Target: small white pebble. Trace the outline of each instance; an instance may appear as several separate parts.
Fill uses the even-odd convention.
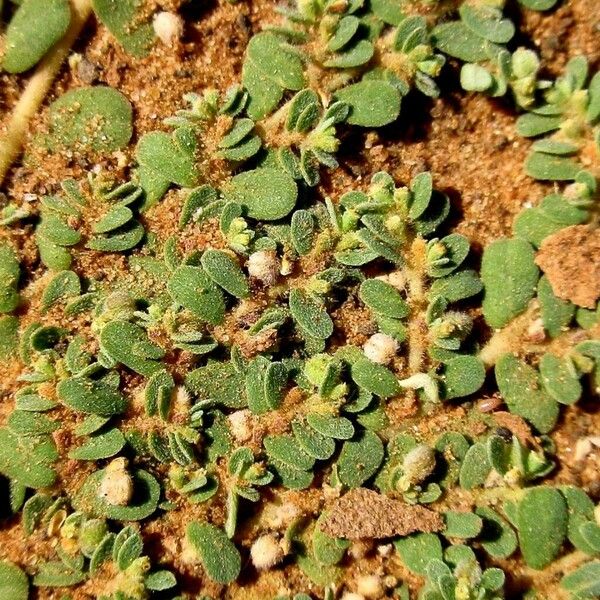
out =
[[[592,444],[589,438],[582,438],[577,440],[575,448],[575,453],[574,457],[577,462],[583,461],[592,450]]]
[[[271,285],[276,282],[280,271],[280,263],[274,251],[257,251],[250,255],[247,262],[247,266],[249,275],[261,281],[266,285]]]
[[[345,592],[341,598],[341,600],[366,600],[364,596],[360,594],[352,592]]]
[[[282,561],[285,555],[282,547],[276,537],[272,534],[265,534],[258,538],[251,547],[250,554],[253,565],[259,570],[265,570],[273,567]]]
[[[251,439],[253,434],[253,421],[252,414],[249,410],[246,409],[242,410],[236,411],[228,416],[229,423],[232,435],[239,442],[245,442]]]
[[[594,512],[594,517],[596,522],[600,527],[600,504],[599,504],[595,507]]]
[[[182,37],[183,33],[183,21],[181,17],[175,13],[163,11],[159,13],[154,17],[153,24],[154,32],[164,45],[170,45]]]
[[[392,337],[382,333],[376,333],[370,337],[364,345],[363,350],[366,357],[372,361],[386,366],[394,357],[398,351],[399,345],[397,341]]]
[[[363,575],[357,578],[357,592],[367,598],[375,600],[381,598],[384,593],[382,582],[380,577],[376,575]]]
[[[393,550],[393,548],[392,544],[382,544],[377,547],[377,552],[380,556],[384,557],[388,557],[392,554]]]
[[[107,467],[99,489],[98,495],[108,503],[114,506],[127,506],[133,495],[133,481],[131,476],[126,469],[126,460],[123,458],[117,458],[110,463]]]
[[[587,436],[577,440],[575,448],[575,460],[580,461],[584,460],[592,451],[594,447],[600,448],[600,436]]]

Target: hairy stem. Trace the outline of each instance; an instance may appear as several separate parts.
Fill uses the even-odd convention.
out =
[[[425,350],[427,329],[424,317],[427,302],[424,283],[425,261],[425,253],[426,249],[425,242],[419,238],[415,238],[410,245],[409,259],[404,270],[410,301],[412,305],[411,315],[408,328],[408,373],[412,374],[420,372]]]
[[[21,151],[30,121],[37,112],[50,88],[63,62],[81,31],[91,12],[91,0],[71,0],[72,13],[70,26],[66,34],[50,51],[42,60],[28,82],[24,91],[16,105],[8,122],[5,136],[0,141],[0,185],[4,179],[10,167],[19,155]]]
[[[535,303],[531,303],[525,312],[514,319],[505,327],[496,331],[480,351],[479,357],[487,367],[493,367],[501,356],[522,346],[523,339],[538,309]]]
[[[568,329],[554,338],[549,338],[537,343],[528,340],[528,330],[530,325],[539,315],[539,308],[536,301],[532,301],[526,311],[514,319],[504,328],[496,331],[480,351],[479,357],[489,369],[493,367],[502,356],[507,353],[518,351],[522,354],[550,352],[558,356],[562,356],[572,348],[576,343],[585,339],[596,339],[600,332],[600,325],[596,325],[586,332],[575,329]]]
[[[578,550],[576,550],[556,560],[541,572],[530,568],[525,567],[525,572],[533,577],[534,576],[538,579],[546,580],[553,579],[558,575],[572,572],[581,564],[591,559],[591,557],[583,552]]]

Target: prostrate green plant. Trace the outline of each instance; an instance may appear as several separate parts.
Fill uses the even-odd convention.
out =
[[[532,149],[525,164],[527,174],[537,179],[558,181],[567,180],[575,180],[580,170],[598,164],[600,148],[600,131],[598,124],[600,117],[600,73],[590,78],[588,60],[583,56],[576,56],[569,61],[563,74],[544,92],[545,104],[532,106],[528,113],[520,117],[517,122],[517,132],[524,137],[533,138],[541,138],[532,143]]]
[[[407,94],[413,86],[429,96],[437,96],[439,91],[434,81],[444,63],[443,57],[433,52],[426,20],[420,17],[405,17],[394,10],[359,2],[340,3],[331,0],[326,2],[298,2],[294,8],[281,10],[285,18],[284,22],[254,36],[248,46],[243,72],[242,82],[249,93],[249,117],[261,120],[277,108],[286,90],[299,91],[308,83],[314,91],[326,94],[335,93],[335,98],[348,104],[350,108],[348,123],[365,127],[378,127],[392,122],[398,117],[402,96]]]
[[[419,595],[420,600],[444,600],[448,598],[477,598],[483,600],[501,600],[504,596],[504,588],[505,574],[501,569],[497,568],[482,569],[474,556],[469,556],[469,552],[464,551],[464,559],[448,558],[444,561],[437,559],[432,559],[427,565],[427,580],[425,586]],[[459,545],[453,555],[459,555]],[[469,549],[463,546],[465,551]]]
[[[169,570],[152,570],[151,559],[143,553],[144,544],[140,533],[130,526],[123,527],[116,533],[111,531],[108,523],[104,519],[92,518],[81,512],[73,511],[65,498],[38,493],[27,500],[23,508],[26,534],[32,537],[40,528],[46,528],[47,535],[56,541],[56,559],[39,563],[32,585],[43,588],[71,587],[89,579],[98,580],[101,591],[98,597],[107,600],[115,600],[122,598],[144,599],[154,592],[171,589],[176,586],[176,579]],[[113,580],[102,582],[103,570],[111,562],[115,572]]]
[[[540,66],[540,61],[536,53],[529,49],[519,48],[512,54],[506,50],[500,50],[491,62],[492,68],[469,62],[462,66],[460,80],[462,88],[468,91],[484,92],[493,97],[504,96],[510,90],[515,102],[520,108],[529,109],[536,101],[537,91],[549,88],[550,82],[538,79],[538,73]]]
[[[543,198],[539,205],[522,210],[517,216],[513,225],[515,235],[526,240],[537,248],[541,246],[545,238],[569,226],[587,224],[596,225],[598,217],[598,183],[596,178],[590,171],[582,170],[575,175],[573,183],[566,186],[561,191],[557,190]],[[546,302],[540,296],[540,302],[549,309],[548,318],[553,311],[549,306],[553,303],[546,298]]]
[[[408,363],[410,377],[404,381],[403,387],[423,388],[429,400],[437,401],[436,383],[431,383],[431,374],[418,374],[427,346],[432,359],[446,364],[441,373],[445,388],[444,395],[449,398],[467,395],[476,391],[483,383],[483,371],[476,358],[461,357],[459,353],[471,330],[471,319],[467,314],[447,309],[452,304],[475,296],[483,289],[475,271],[461,268],[469,252],[469,240],[458,234],[451,234],[440,239],[434,236],[436,230],[448,216],[450,208],[448,197],[433,190],[431,174],[423,173],[414,178],[410,187],[396,187],[392,178],[385,172],[374,175],[367,193],[355,191],[344,194],[337,205],[328,204],[334,242],[334,256],[339,263],[349,266],[361,266],[383,258],[397,267],[388,277],[400,290],[381,279],[363,281],[359,293],[361,300],[371,309],[381,332],[394,338],[399,344],[406,341],[409,350]],[[461,369],[474,375],[470,383],[461,386],[458,380]],[[429,329],[425,339],[420,333],[422,321]]]
[[[546,82],[536,80],[540,62],[535,52],[521,47],[512,53],[504,47],[511,41],[515,33],[515,25],[503,15],[504,1],[492,2],[493,3],[463,2],[459,8],[459,20],[446,22],[436,26],[432,33],[436,46],[445,53],[466,62],[461,67],[460,82],[464,90],[484,92],[494,97],[503,96],[510,90],[518,107],[526,108],[533,104],[537,90],[546,86]]]
[[[481,272],[484,287],[483,312],[486,323],[495,328],[506,328],[491,339],[481,356],[489,364],[495,364],[496,381],[510,411],[525,418],[541,432],[546,433],[553,428],[558,417],[560,404],[573,404],[579,400],[583,392],[582,380],[590,376],[594,382],[597,377],[598,352],[596,340],[591,339],[572,344],[558,354],[538,348],[531,344],[524,361],[508,352],[523,349],[511,348],[511,337],[521,342],[533,320],[538,318],[542,337],[557,338],[573,327],[590,330],[598,321],[597,310],[580,307],[556,296],[546,275],[542,275],[535,261],[536,251],[547,237],[567,227],[589,223],[591,227],[595,227],[597,182],[590,172],[580,171],[576,176],[576,181],[566,187],[562,193],[554,193],[546,196],[538,206],[524,209],[516,218],[514,224],[515,238],[497,240],[485,248]],[[522,326],[513,331],[513,322],[521,318]],[[539,363],[536,368],[527,363],[533,360]],[[502,278],[498,277],[499,272],[506,275]]]
[[[332,168],[337,168],[337,162],[334,156],[341,143],[336,136],[336,125],[345,121],[349,113],[349,106],[343,102],[334,102],[324,109],[317,93],[311,89],[303,89],[273,115],[259,123],[268,147],[275,152],[278,164],[295,179],[302,179],[308,186],[314,186],[320,181],[319,166],[323,165]],[[280,120],[285,122],[280,125]]]
[[[341,452],[334,468],[340,483],[349,487],[359,487],[377,471],[383,457],[383,445],[374,431],[381,428],[383,415],[378,401],[374,396],[386,397],[398,389],[392,374],[384,368],[392,388],[387,392],[380,388],[373,394],[355,381],[354,385],[342,381],[342,373],[349,371],[351,378],[356,359],[361,360],[358,350],[352,356],[346,355],[343,360],[326,354],[319,354],[312,357],[304,364],[303,387],[305,392],[309,393],[303,415],[298,415],[291,423],[292,435],[270,435],[263,440],[269,461],[283,485],[293,489],[302,489],[310,485],[313,478],[312,470],[317,460],[328,460],[335,454],[337,440],[341,441]],[[361,470],[357,473],[352,467],[359,456],[367,457]]]
[[[260,494],[256,488],[270,484],[273,479],[273,474],[267,470],[263,464],[255,462],[252,452],[248,447],[239,447],[229,456],[228,467],[228,473],[231,479],[228,485],[228,494],[226,503],[227,511],[227,517],[224,530],[230,539],[234,536],[238,519],[238,510],[240,497],[253,502],[259,502]]]
[[[83,237],[78,229],[83,227],[83,221],[92,221],[89,225],[89,232],[85,248],[102,252],[124,252],[138,245],[144,236],[144,228],[135,217],[143,191],[132,182],[116,185],[91,176],[88,181],[89,196],[85,195],[77,183],[70,180],[64,181],[62,185],[64,196],[47,196],[42,199],[39,224],[36,229],[36,239],[41,260],[50,270],[67,271],[71,265],[71,248],[79,244]],[[76,285],[72,283],[67,290],[60,293],[75,296]]]

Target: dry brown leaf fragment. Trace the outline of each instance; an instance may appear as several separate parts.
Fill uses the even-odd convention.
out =
[[[572,302],[579,306],[591,309],[595,308],[596,302],[600,296],[600,229],[585,225],[576,225],[564,228],[544,240],[536,257],[536,263],[546,275],[554,293],[558,298]]]
[[[367,538],[376,539],[406,535],[416,532],[431,532],[440,531],[443,527],[443,521],[439,514],[422,506],[406,504],[402,501],[394,499],[365,488],[356,488],[351,490],[328,507],[328,514],[320,526],[323,532],[331,536],[353,540]]]

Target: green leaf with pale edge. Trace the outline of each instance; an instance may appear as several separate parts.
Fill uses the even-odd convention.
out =
[[[230,294],[238,298],[246,298],[249,294],[249,289],[247,280],[242,271],[239,265],[229,253],[219,250],[211,249],[207,249],[201,257],[201,263],[204,269],[212,280]]]
[[[491,327],[498,328],[504,327],[516,316],[525,310],[534,295],[539,276],[539,270],[534,261],[535,255],[533,248],[529,243],[523,240],[513,238],[497,240],[486,247],[482,258],[481,275],[485,291],[483,302],[483,311],[486,321]]]
[[[418,533],[398,539],[394,543],[395,550],[399,553],[403,563],[412,571],[421,575],[425,575],[427,571],[427,566],[432,559],[443,560],[442,546],[439,537],[433,533]]]
[[[328,415],[324,415],[316,413],[309,413],[307,416],[307,422],[316,432],[324,436],[336,439],[341,439],[346,440],[351,438],[354,434],[355,430],[351,421],[345,417],[337,417]]]
[[[329,566],[337,564],[342,560],[346,551],[350,545],[350,541],[329,536],[320,529],[320,524],[327,518],[327,512],[322,512],[316,522],[312,536],[312,551],[317,561],[322,564]]]
[[[81,290],[81,286],[79,278],[73,271],[60,271],[53,277],[44,290],[42,297],[42,309],[45,311],[60,300],[80,295]]]
[[[147,377],[151,376],[154,372],[162,368],[160,362],[154,359],[162,357],[164,351],[149,340],[146,331],[141,327],[130,322],[116,320],[106,324],[100,334],[100,344],[103,351],[114,360]]]
[[[551,286],[545,274],[539,280],[537,293],[540,306],[541,315],[544,327],[552,338],[556,337],[562,333],[571,322],[575,314],[576,308],[572,303],[557,298],[554,294]]]
[[[381,280],[375,279],[367,279],[361,285],[359,289],[359,296],[363,303],[378,315],[399,319],[406,317],[409,313],[409,307],[396,288],[389,284]]]
[[[10,73],[21,73],[33,67],[65,34],[71,21],[71,12],[68,0],[23,0],[10,22],[6,31],[4,59],[1,66]]]
[[[193,522],[188,524],[186,534],[189,542],[197,553],[208,576],[215,582],[225,584],[231,583],[237,579],[241,570],[241,555],[233,543],[227,536],[224,531],[208,523]]]
[[[287,172],[274,168],[266,167],[240,173],[232,178],[226,193],[230,199],[246,207],[249,217],[259,220],[270,221],[278,220],[288,215],[296,204],[298,193],[297,185],[293,179]]]
[[[582,599],[592,599],[600,596],[600,561],[591,561],[581,566],[574,571],[566,574],[562,579],[560,583],[561,587],[570,592],[573,598]]]
[[[231,408],[243,408],[247,403],[243,375],[236,371],[231,362],[220,362],[210,360],[206,366],[195,369],[185,376],[185,387],[203,400],[212,400],[219,404]]]
[[[478,391],[483,385],[485,378],[485,368],[481,360],[474,356],[466,355],[464,356],[458,356],[447,361],[444,365],[440,374],[445,388],[445,398],[450,399],[468,396]]]
[[[29,583],[27,575],[17,566],[7,561],[2,561],[0,564],[0,597],[4,600],[27,600],[29,593]]]
[[[511,412],[524,418],[532,424],[540,433],[547,433],[552,430],[558,417],[559,411],[558,403],[548,394],[543,389],[540,376],[536,370],[511,354],[506,354],[499,359],[495,367],[495,374],[499,389]]]
[[[205,271],[201,268],[189,265],[182,265],[176,269],[168,283],[168,290],[173,299],[202,320],[213,325],[218,325],[223,321],[225,314],[225,304],[222,292]]]
[[[315,234],[315,220],[312,214],[305,210],[298,210],[293,213],[291,221],[291,227],[290,231],[292,244],[299,255],[305,255],[309,253],[313,245]]]
[[[336,92],[333,99],[347,103],[350,107],[350,114],[347,120],[348,124],[366,127],[380,127],[388,124],[396,120],[400,114],[401,97],[400,92],[391,84],[382,80],[364,80],[358,83],[352,84]]]
[[[483,526],[483,521],[478,515],[469,512],[446,511],[444,515],[445,526],[444,535],[451,538],[461,538],[465,539],[477,537],[481,531]]]
[[[357,361],[351,366],[351,376],[355,383],[360,387],[384,399],[390,397],[397,395],[400,391],[400,387],[396,378],[391,371],[384,366],[373,362],[365,358]]]
[[[305,292],[299,289],[291,289],[289,297],[289,304],[291,315],[300,328],[302,332],[312,337],[320,339],[328,339],[333,333],[334,325],[323,304],[316,297]]]
[[[551,563],[559,553],[567,532],[568,514],[566,502],[558,490],[548,487],[539,486],[528,490],[518,507],[518,528],[520,548],[526,563],[534,569],[542,569]]]
[[[128,404],[127,398],[116,389],[103,381],[95,381],[81,377],[74,377],[60,382],[57,387],[57,393],[60,400],[70,408],[77,411],[105,416],[124,413]]]
[[[539,368],[541,378],[544,388],[548,394],[558,402],[562,404],[571,405],[578,401],[584,391],[578,377],[573,372],[569,364],[568,359],[561,359],[549,353],[545,353],[541,358]]]
[[[121,92],[106,86],[97,86],[72,90],[59,97],[49,108],[50,129],[49,143],[53,147],[82,148],[100,152],[109,153],[126,146],[130,140],[133,132],[132,125],[132,108],[128,100]]]
[[[56,474],[51,465],[58,457],[55,444],[50,436],[44,436],[32,438],[18,437],[6,428],[0,428],[0,473],[11,479],[15,480],[28,487],[37,489],[51,486],[55,482]]]
[[[170,589],[177,585],[177,581],[173,573],[167,570],[163,570],[159,571],[155,571],[144,578],[144,584],[147,589],[154,591],[162,591]]]
[[[479,62],[488,60],[488,49],[495,46],[482,37],[472,32],[465,24],[460,21],[451,21],[436,26],[431,33],[436,46],[446,54],[467,62]]]
[[[189,129],[181,128],[172,135],[159,131],[154,131],[143,135],[138,142],[136,149],[136,157],[140,165],[140,184],[146,193],[144,208],[152,205],[163,196],[170,184],[175,184],[182,187],[195,187],[198,183],[198,174],[195,156],[195,134]]]
[[[141,10],[142,4],[137,0],[93,0],[94,13],[116,38],[128,53],[136,57],[142,57],[147,55],[154,39],[154,34],[152,24],[141,19]]]
[[[314,459],[304,452],[300,446],[291,435],[267,435],[262,442],[269,457],[287,465],[289,467],[294,469],[307,471],[313,468],[314,463]]]
[[[359,433],[357,437],[351,440],[345,441],[337,461],[338,475],[341,482],[349,488],[353,488],[361,486],[377,472],[384,458],[384,447],[382,442],[378,435],[370,431],[366,430]]]
[[[461,488],[469,490],[484,484],[491,470],[491,465],[489,462],[487,450],[485,444],[478,442],[469,448],[463,460],[460,470],[459,480]]]
[[[514,553],[518,545],[517,537],[511,526],[495,511],[488,507],[478,507],[475,511],[483,520],[483,528],[480,539],[482,546],[487,553],[495,558],[506,558]]]
[[[528,157],[525,163],[525,172],[530,176],[538,180],[559,181],[567,181],[575,179],[582,166],[572,158],[539,152],[532,152]]]
[[[81,445],[69,451],[69,458],[77,460],[99,460],[109,458],[115,455],[122,450],[126,442],[125,438],[119,429],[115,427],[105,432],[93,435],[89,438]]]

